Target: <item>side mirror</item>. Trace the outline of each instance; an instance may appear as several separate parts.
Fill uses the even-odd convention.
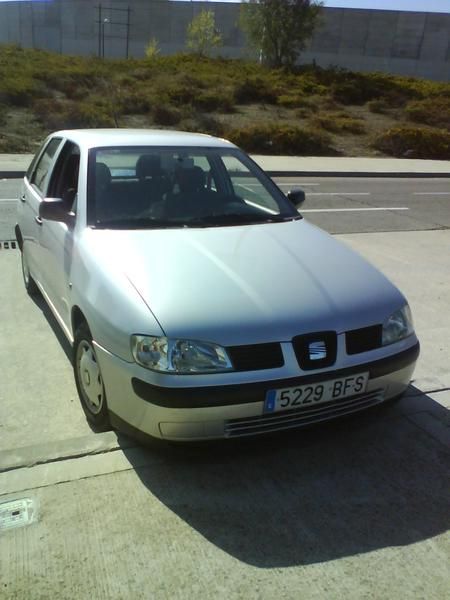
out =
[[[39,215],[42,219],[52,221],[62,222],[70,226],[73,222],[74,214],[67,211],[67,205],[62,198],[44,198],[39,205]]]
[[[287,193],[287,197],[293,205],[297,208],[299,208],[305,201],[305,192],[302,190],[298,188],[293,188],[295,189],[291,190]]]

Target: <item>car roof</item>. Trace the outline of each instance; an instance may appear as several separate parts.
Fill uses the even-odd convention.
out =
[[[62,137],[66,138],[80,145],[88,148],[97,147],[122,146],[181,146],[204,147],[220,147],[235,148],[236,146],[229,141],[204,134],[169,130],[147,129],[119,129],[88,129],[66,130],[55,132],[52,136]]]

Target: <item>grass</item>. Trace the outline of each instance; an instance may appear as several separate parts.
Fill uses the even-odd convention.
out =
[[[16,46],[0,46],[0,152],[32,152],[47,133],[57,129],[73,127],[162,127],[201,131],[230,138],[249,151],[264,153],[379,156],[386,155],[413,155],[437,158],[446,156],[446,142],[431,143],[432,136],[450,130],[450,84],[376,73],[354,73],[338,69],[303,67],[294,72],[268,69],[250,61],[200,58],[185,54],[124,60],[101,60],[95,57],[66,56],[38,50],[22,49]]]

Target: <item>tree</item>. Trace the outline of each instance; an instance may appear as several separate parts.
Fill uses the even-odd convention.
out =
[[[209,55],[212,49],[222,44],[222,36],[215,26],[215,16],[213,10],[202,10],[191,22],[188,26],[187,31],[187,47],[200,56],[205,56]]]
[[[279,67],[283,66],[292,67],[296,62],[301,52],[305,47],[319,21],[322,3],[316,0],[250,0],[241,5],[240,18],[240,24],[248,38],[250,43],[255,49],[259,50],[262,61],[273,67]]]
[[[149,42],[145,49],[145,53],[146,57],[150,59],[154,59],[158,57],[160,53],[160,50],[158,41],[156,38],[152,38]]]

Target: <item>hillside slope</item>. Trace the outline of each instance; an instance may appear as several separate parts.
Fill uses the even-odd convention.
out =
[[[0,46],[0,152],[31,152],[48,132],[63,128],[94,127],[163,127],[199,131],[227,137],[248,151],[269,154],[371,156],[403,156],[421,158],[450,159],[450,84],[376,73],[355,73],[334,69],[303,67],[294,73],[267,69],[256,64],[239,60],[207,59],[184,54],[150,59],[112,60],[68,56],[10,46]]]

